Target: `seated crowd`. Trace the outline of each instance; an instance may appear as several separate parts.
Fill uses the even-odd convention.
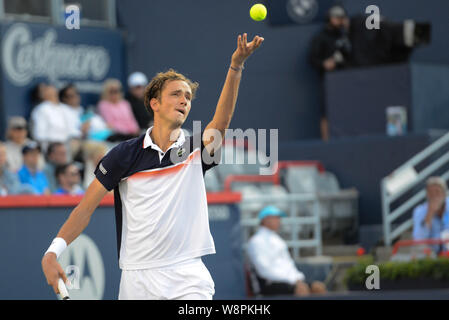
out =
[[[143,93],[148,81],[145,75],[137,71],[128,77],[128,92],[125,100],[120,81],[115,79],[105,80],[103,91],[97,107],[84,108],[81,103],[81,97],[75,85],[69,84],[59,90],[53,85],[40,83],[32,90],[32,101],[33,105],[28,122],[23,116],[12,116],[7,120],[6,141],[0,141],[0,196],[23,194],[42,195],[81,195],[94,178],[94,169],[105,154],[117,143],[137,136],[147,130],[152,121],[152,115],[148,114],[143,104]]]

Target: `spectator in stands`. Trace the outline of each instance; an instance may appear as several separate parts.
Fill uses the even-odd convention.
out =
[[[153,120],[153,114],[150,114],[144,104],[144,96],[145,88],[148,83],[148,79],[143,73],[139,72],[134,72],[129,76],[128,81],[128,86],[129,90],[125,97],[130,104],[131,105],[134,116],[137,121],[139,126],[142,131],[146,131],[150,127]]]
[[[321,73],[332,71],[346,67],[350,58],[351,50],[351,43],[348,36],[349,28],[349,19],[344,8],[338,5],[337,5],[330,8],[328,12],[327,23],[323,30],[322,30],[313,38],[310,51],[310,60],[312,65]]]
[[[44,82],[40,82],[33,87],[30,93],[30,97],[32,105],[35,106],[41,103],[46,100],[45,97],[45,91],[47,84]]]
[[[27,122],[24,117],[18,116],[14,116],[8,119],[8,128],[6,134],[7,141],[6,141],[5,145],[7,153],[8,169],[12,172],[16,173],[23,165],[23,159],[22,150],[25,144],[29,143],[31,141],[27,137],[28,132],[27,127]],[[44,157],[40,157],[39,168],[42,168],[45,162],[43,158]]]
[[[445,229],[449,229],[449,198],[447,198],[447,186],[445,180],[439,177],[432,177],[427,180],[426,185],[427,202],[416,207],[413,213],[413,236],[414,240],[440,239],[441,238],[441,234]],[[441,246],[437,245],[432,246],[436,254],[441,250]]]
[[[71,163],[58,166],[55,171],[55,176],[59,186],[61,186],[53,194],[60,195],[80,195],[84,194],[84,191],[80,185],[80,174],[79,170],[75,164]]]
[[[29,119],[32,111],[33,111],[35,107],[45,101],[45,90],[47,86],[47,83],[43,82],[39,82],[41,83],[38,83],[31,89],[30,94],[31,107],[26,113],[26,118]]]
[[[0,196],[12,195],[17,194],[34,194],[33,189],[28,185],[22,185],[19,180],[17,174],[13,173],[7,167],[7,150],[4,144],[0,142]]]
[[[74,84],[68,84],[59,91],[59,100],[63,103],[69,107],[67,110],[69,114],[69,118],[73,120],[69,124],[70,126],[69,131],[72,132],[72,137],[77,138],[82,138],[85,134],[87,130],[87,126],[83,127],[81,123],[81,117],[84,113],[84,109],[81,105],[81,99],[77,89]]]
[[[274,206],[267,206],[259,213],[260,227],[256,234],[249,240],[247,251],[248,257],[257,277],[260,287],[260,293],[263,295],[286,295],[307,296],[311,294],[323,294],[327,292],[324,284],[320,282],[314,282],[309,286],[306,282],[304,274],[297,269],[294,261],[290,256],[286,242],[277,234],[280,227],[280,218],[287,215]]]
[[[64,165],[68,163],[67,148],[64,143],[58,142],[54,142],[56,143],[52,143],[48,146],[47,153],[47,161],[43,171],[47,179],[49,187],[50,192],[53,193],[59,188],[56,178],[55,171],[57,166]]]
[[[309,54],[309,58],[312,66],[316,68],[323,76],[325,72],[329,72],[346,67],[350,58],[351,50],[351,44],[348,36],[349,26],[349,20],[343,7],[337,5],[330,8],[328,12],[327,23],[323,30],[313,38]],[[322,83],[322,94],[323,98],[320,104],[320,128],[322,139],[327,141],[329,137],[326,109],[324,98],[324,83]]]
[[[84,147],[84,151],[85,165],[84,167],[83,186],[86,190],[88,187],[95,178],[95,169],[100,161],[106,154],[108,150],[105,144],[101,144],[90,143]]]
[[[73,117],[68,106],[60,102],[57,89],[53,86],[47,85],[44,90],[44,98],[45,100],[34,108],[31,114],[31,118],[32,126],[31,131],[33,139],[40,143],[43,147],[45,151],[49,143],[56,142],[69,143],[72,138],[77,138],[75,133],[70,130],[72,127],[71,123],[78,120]]]
[[[42,195],[43,194],[49,194],[49,187],[47,179],[43,171],[40,171],[38,167],[39,159],[41,152],[39,144],[33,141],[24,146],[22,151],[23,155],[23,161],[24,163],[22,167],[18,172],[19,179],[21,183],[31,186],[36,194]]]
[[[98,109],[99,113],[103,118],[111,129],[115,131],[116,141],[125,140],[135,137],[141,132],[135,119],[129,102],[123,99],[122,90],[122,86],[119,80],[115,79],[110,79],[105,82],[101,101],[99,102]]]
[[[84,163],[83,155],[82,150],[84,144],[87,143],[85,139],[88,138],[88,132],[90,128],[90,121],[83,122],[82,120],[84,115],[84,109],[81,105],[81,98],[79,92],[74,84],[68,84],[59,91],[59,98],[61,102],[68,106],[67,110],[69,114],[68,118],[72,119],[69,124],[70,127],[68,129],[71,133],[70,147],[71,159]]]

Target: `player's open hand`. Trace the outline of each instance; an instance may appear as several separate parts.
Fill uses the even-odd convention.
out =
[[[232,63],[234,67],[242,67],[247,58],[261,45],[264,40],[264,38],[256,35],[252,41],[248,43],[247,40],[247,34],[246,33],[238,36],[237,47],[236,51],[232,54]]]

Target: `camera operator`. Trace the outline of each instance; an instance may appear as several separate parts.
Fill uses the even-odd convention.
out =
[[[338,5],[330,8],[328,12],[326,26],[313,38],[309,54],[310,64],[319,71],[321,76],[328,72],[348,67],[348,63],[351,52],[351,45],[348,34],[349,30],[349,20],[344,8]],[[320,126],[321,138],[326,142],[329,138],[328,124],[324,99],[324,94],[320,94],[323,99],[320,103]],[[322,89],[324,92],[324,83]]]
[[[311,64],[322,73],[330,71],[347,67],[348,59],[351,54],[351,44],[349,38],[349,19],[344,8],[337,5],[329,9],[327,18],[328,22],[322,31],[313,38],[310,51],[310,58]]]

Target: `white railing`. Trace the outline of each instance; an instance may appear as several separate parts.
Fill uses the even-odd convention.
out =
[[[426,193],[424,189],[412,195],[396,208],[392,211],[391,207],[392,203],[405,195],[421,184],[428,178],[440,170],[449,163],[449,151],[447,151],[436,160],[418,172],[417,166],[427,160],[431,157],[435,157],[437,152],[443,152],[444,148],[449,146],[449,132],[419,153],[394,171],[393,173],[381,180],[382,211],[383,217],[384,244],[391,247],[392,241],[413,227],[413,221],[411,217],[393,229],[393,223],[399,218],[411,212],[412,209],[426,198]],[[449,178],[449,170],[440,175],[446,182]]]

